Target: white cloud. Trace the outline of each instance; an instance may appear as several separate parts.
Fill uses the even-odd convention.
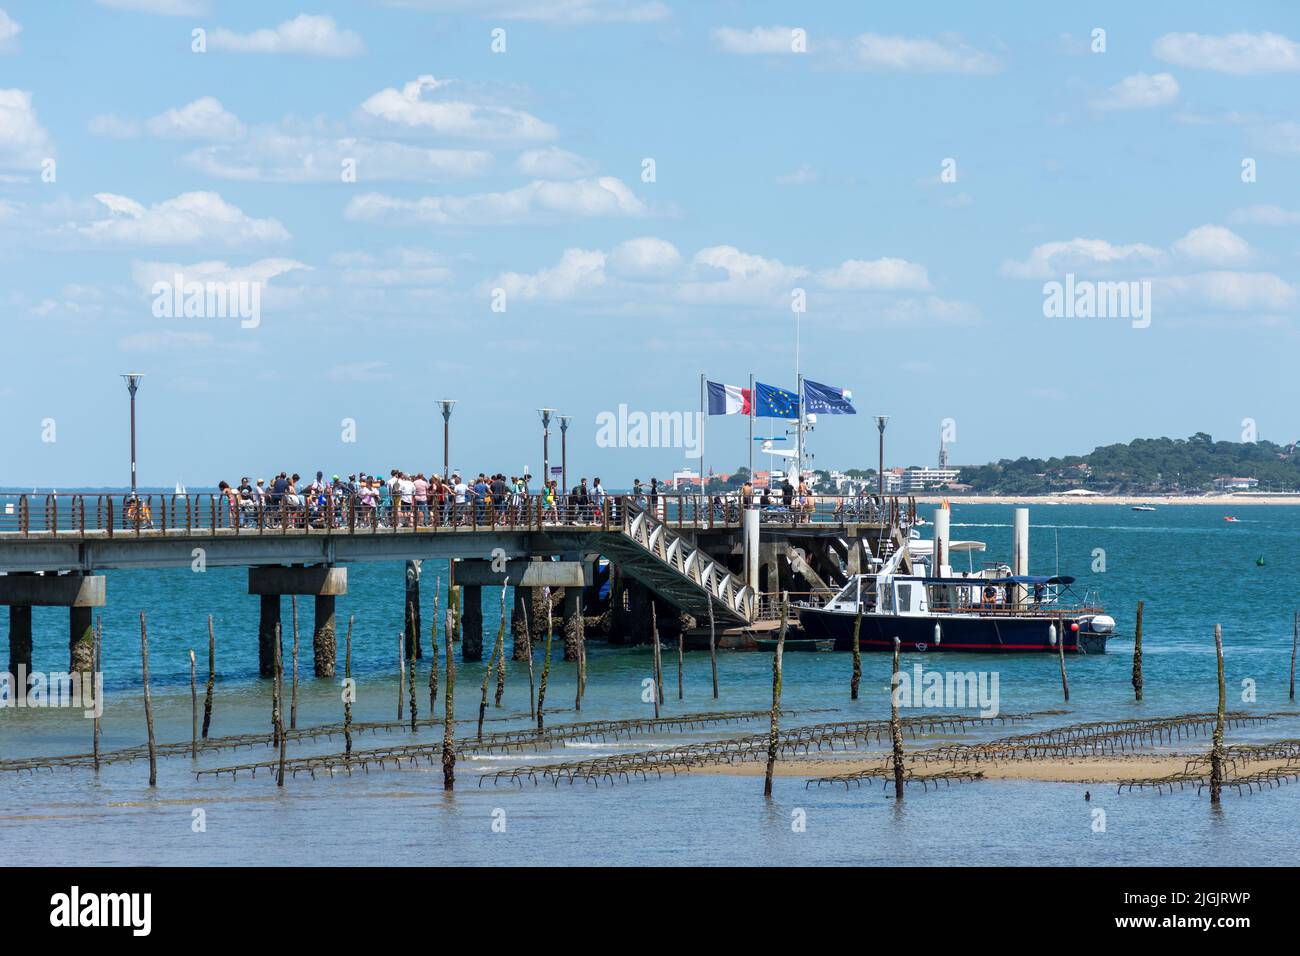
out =
[[[1275,205],[1255,205],[1234,210],[1230,217],[1233,223],[1247,225],[1278,226],[1295,225],[1300,224],[1300,210],[1288,210]]]
[[[774,304],[781,299],[788,302],[791,288],[808,274],[808,270],[797,266],[788,266],[781,261],[743,252],[731,244],[700,249],[692,259],[694,277],[679,286],[675,294],[681,300],[698,304]]]
[[[380,360],[368,360],[339,365],[332,368],[327,372],[327,377],[333,381],[358,383],[383,381],[391,379],[392,375],[387,369],[386,363]]]
[[[542,21],[571,24],[602,22],[652,22],[666,19],[672,15],[668,6],[660,0],[387,0],[391,5],[438,11],[470,11],[485,17]]]
[[[1257,34],[1238,32],[1225,35],[1205,35],[1194,33],[1172,33],[1161,36],[1154,43],[1153,52],[1160,59],[1185,67],[1242,75],[1260,73],[1291,72],[1300,71],[1300,45],[1280,34],[1266,32]]]
[[[595,171],[592,164],[577,154],[553,146],[523,151],[518,157],[515,164],[517,170],[526,176],[547,179],[574,179],[589,176]]]
[[[183,275],[185,282],[257,282],[266,284],[277,277],[294,271],[311,271],[310,267],[299,261],[285,258],[267,258],[242,266],[231,266],[224,261],[212,260],[189,264],[172,262],[136,261],[132,263],[132,279],[142,292],[151,294],[155,282],[172,282],[177,274]]]
[[[138,122],[120,117],[114,114],[102,114],[94,117],[88,123],[88,130],[92,135],[116,139],[131,139],[140,135],[141,128]]]
[[[1200,262],[1224,265],[1239,264],[1249,260],[1251,255],[1249,244],[1242,238],[1225,227],[1207,224],[1190,230],[1185,236],[1174,242],[1171,248],[1175,254]]]
[[[86,221],[69,223],[61,230],[64,234],[97,244],[144,245],[186,245],[208,243],[232,246],[287,240],[290,234],[276,219],[253,219],[212,192],[189,192],[147,207],[130,198],[108,193],[97,193],[95,198],[104,208],[106,215]]]
[[[243,125],[236,116],[227,111],[215,97],[204,96],[180,108],[172,108],[146,121],[145,127],[150,134],[160,138],[177,139],[223,140],[242,137],[245,131]]]
[[[490,283],[493,287],[506,289],[507,301],[511,298],[555,300],[565,300],[604,284],[606,255],[602,251],[571,248],[565,251],[557,265],[531,274],[508,272],[498,276]]]
[[[454,275],[442,256],[425,250],[398,246],[378,256],[367,252],[340,253],[331,257],[331,264],[337,268],[340,280],[349,285],[371,287],[397,287],[438,285],[450,280]]]
[[[638,217],[646,214],[648,210],[623,182],[612,176],[567,182],[536,181],[506,192],[474,194],[463,196],[437,196],[410,200],[374,193],[356,197],[348,203],[344,214],[351,220],[446,225],[476,225],[554,221],[567,218]]]
[[[614,247],[609,256],[609,264],[614,274],[635,278],[656,278],[666,276],[675,271],[681,264],[681,255],[673,244],[665,240],[652,237],[642,237],[625,241]]]
[[[1011,278],[1052,278],[1077,269],[1109,270],[1118,267],[1144,268],[1154,266],[1163,260],[1163,253],[1155,247],[1140,243],[1119,246],[1100,239],[1075,238],[1071,240],[1048,242],[1035,247],[1025,261],[1006,260],[1001,267],[1001,274]]]
[[[1252,141],[1260,147],[1281,155],[1300,157],[1300,123],[1289,121],[1269,124],[1252,131]]]
[[[401,90],[387,88],[369,97],[360,107],[363,112],[372,117],[401,127],[445,135],[500,140],[545,140],[558,135],[554,127],[525,112],[506,107],[476,103],[460,100],[430,98],[425,96],[443,91],[453,85],[451,81],[438,80],[431,75],[421,75],[416,80],[406,83]]]
[[[1177,100],[1179,85],[1170,73],[1148,74],[1140,72],[1125,78],[1110,88],[1105,96],[1091,101],[1090,106],[1098,110],[1119,110],[1153,108],[1167,105]]]
[[[13,169],[28,168],[35,170],[43,159],[53,156],[53,146],[45,129],[39,123],[32,102],[32,92],[16,89],[0,89],[0,167]]]
[[[1153,280],[1152,298],[1162,309],[1167,301],[1172,308],[1186,310],[1208,309],[1229,311],[1280,312],[1288,311],[1295,307],[1297,300],[1296,290],[1281,278],[1270,273],[1254,273],[1223,271],[1213,271],[1185,276],[1166,277]]]
[[[936,38],[887,36],[871,33],[864,33],[854,38],[850,48],[852,64],[862,69],[877,71],[931,73],[988,74],[1000,72],[1004,66],[998,57],[965,44],[960,38],[952,35],[944,35]]]
[[[819,272],[817,278],[825,287],[840,290],[903,290],[924,291],[930,288],[927,272],[924,266],[899,258],[886,257],[874,260],[847,260],[836,268]]]
[[[972,304],[933,296],[906,298],[887,303],[877,309],[873,309],[873,314],[886,322],[897,324],[931,323],[950,324],[971,324],[980,321],[980,311]]]
[[[208,43],[210,49],[237,53],[296,54],[331,57],[349,57],[361,54],[364,49],[361,37],[353,31],[340,29],[331,16],[301,14],[295,18],[282,23],[274,29],[262,28],[247,34],[240,34],[224,28],[217,28],[210,32]]]
[[[170,16],[197,16],[206,12],[207,4],[202,0],[95,0],[98,4],[108,8]]]
[[[22,29],[21,25],[12,19],[4,9],[0,7],[0,53],[11,51],[17,48],[17,37]]]
[[[351,137],[335,138],[287,132],[271,127],[257,127],[243,141],[201,147],[183,157],[186,164],[209,175],[230,180],[276,182],[340,182],[345,159],[355,162],[357,181],[443,182],[482,175],[492,167],[493,157],[486,151],[426,148],[385,141]]]
[[[724,52],[743,55],[766,54],[766,55],[795,53],[795,28],[783,26],[744,28],[720,27],[713,31],[713,38],[720,49]]]
[[[817,173],[809,163],[802,163],[800,167],[791,173],[777,176],[774,180],[778,185],[808,185],[817,181]]]

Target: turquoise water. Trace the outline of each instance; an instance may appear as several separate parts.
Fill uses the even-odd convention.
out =
[[[330,779],[301,777],[277,791],[268,776],[194,780],[189,757],[160,761],[158,788],[147,788],[147,762],[0,777],[0,846],[11,858],[56,863],[602,863],[631,865],[737,863],[1220,863],[1250,865],[1293,862],[1300,847],[1300,786],[1240,798],[1230,793],[1219,811],[1193,793],[1116,795],[1112,786],[989,781],[909,794],[901,807],[877,788],[804,788],[803,778],[777,778],[775,800],[764,802],[759,778],[698,774],[619,785],[476,786],[480,769],[627,751],[687,738],[706,739],[757,732],[761,723],[743,723],[538,753],[461,760],[455,794],[442,793],[440,772],[426,767]],[[1265,712],[1287,708],[1292,609],[1300,597],[1295,508],[1240,505],[1233,525],[1218,506],[1164,506],[1149,514],[1099,504],[1032,507],[1031,571],[1072,574],[1098,592],[1120,627],[1107,655],[1070,658],[1070,713],[1051,723],[1212,710],[1216,702],[1213,625],[1223,624],[1230,708]],[[139,690],[139,610],[147,612],[156,721],[160,741],[188,741],[190,731],[189,648],[205,669],[207,613],[213,614],[218,642],[218,687],[213,736],[269,730],[270,684],[257,679],[257,606],[242,568],[205,571],[110,572],[104,617],[106,686],[103,748],[140,744],[145,737]],[[348,615],[355,615],[353,663],[359,691],[354,720],[391,720],[396,711],[396,634],[402,619],[403,571],[401,564],[351,566],[348,595],[339,601],[340,654]],[[888,657],[866,655],[862,699],[849,702],[847,654],[789,654],[786,659],[783,701],[788,708],[834,711],[786,718],[786,723],[882,718],[888,714]],[[771,657],[757,652],[720,654],[721,700],[710,698],[708,654],[687,652],[685,701],[676,701],[675,653],[666,654],[668,713],[762,708],[770,703]],[[997,673],[1003,713],[1063,707],[1054,657],[907,654],[903,664]],[[640,698],[651,654],[592,642],[582,719],[642,717],[653,709]],[[88,751],[91,722],[68,710],[0,710],[0,757]],[[1011,507],[954,505],[952,538],[984,540],[990,548],[975,560],[1007,560],[1011,546]],[[298,726],[341,720],[339,687],[310,677],[311,602],[300,602],[302,682]],[[35,667],[62,670],[67,662],[65,613],[38,609],[35,618]],[[574,666],[560,661],[557,642],[548,695],[552,723],[574,720]],[[1134,703],[1130,684],[1132,612],[1145,599],[1145,702]],[[526,716],[489,725],[496,730],[526,725],[527,669],[511,664],[503,713]],[[458,665],[458,715],[476,716],[482,665]],[[1300,736],[1300,721],[1230,731],[1229,742]],[[196,766],[212,767],[270,758],[269,748],[203,754]],[[426,561],[423,592],[426,652],[434,581],[445,569]],[[337,751],[338,739],[291,745],[290,756]],[[357,747],[409,742],[401,732],[358,737]],[[495,600],[484,600],[488,641],[499,619]],[[427,709],[427,660],[419,672],[420,711]],[[1092,809],[1107,810],[1107,831],[1094,833]],[[206,811],[206,833],[190,830],[196,808]],[[1105,573],[1093,573],[1095,548],[1105,550]],[[505,811],[506,832],[493,832],[493,811]],[[807,813],[804,832],[790,827],[796,808]],[[434,741],[441,731],[425,728],[416,739]],[[1253,681],[1254,701],[1240,700]]]

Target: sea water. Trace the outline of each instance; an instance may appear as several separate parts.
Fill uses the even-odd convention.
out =
[[[266,745],[161,759],[154,789],[144,760],[88,769],[0,772],[0,851],[8,863],[153,864],[803,864],[1294,864],[1300,854],[1300,785],[1240,797],[1229,790],[1220,809],[1194,791],[1117,793],[1114,785],[991,780],[909,792],[901,805],[880,785],[806,787],[804,777],[777,777],[774,798],[765,802],[760,778],[696,772],[629,783],[496,784],[480,775],[500,769],[764,731],[765,719],[516,753],[462,757],[454,793],[443,792],[441,769],[430,765],[346,775],[289,778],[279,789],[270,774],[194,778],[194,770],[272,759]],[[1074,575],[1079,590],[1096,590],[1119,626],[1106,654],[1068,658],[1070,703],[1063,703],[1056,657],[905,652],[902,667],[996,673],[1003,714],[1063,708],[1067,715],[959,735],[965,741],[1078,721],[1212,711],[1217,703],[1213,626],[1223,625],[1229,709],[1262,712],[1292,710],[1287,697],[1294,606],[1300,599],[1299,511],[1281,506],[1166,505],[1151,513],[1104,505],[1032,506],[1030,571]],[[159,742],[190,740],[189,649],[198,655],[200,702],[204,691],[208,613],[217,634],[217,690],[211,735],[264,733],[270,730],[270,682],[257,677],[258,600],[248,594],[244,569],[108,571],[108,604],[103,610],[105,687],[102,750],[143,744],[139,611],[148,621],[153,708]],[[300,673],[298,727],[340,722],[343,637],[353,616],[354,721],[394,720],[397,706],[397,634],[402,625],[404,568],[400,562],[350,566],[348,595],[338,601],[339,679],[311,677],[311,600],[299,599]],[[889,656],[865,653],[861,699],[848,700],[849,655],[788,653],[785,658],[782,725],[888,717]],[[588,693],[576,714],[574,664],[563,662],[557,634],[547,694],[548,724],[653,715],[643,687],[651,671],[650,650],[589,643]],[[770,654],[720,652],[720,699],[712,700],[707,652],[686,652],[684,700],[677,700],[675,647],[665,647],[665,714],[765,709],[771,702]],[[91,723],[77,709],[0,709],[0,758],[90,751]],[[1010,560],[1011,507],[954,504],[951,537],[988,543],[974,562]],[[37,608],[34,617],[34,666],[42,671],[67,668],[66,612]],[[426,561],[422,581],[425,659],[416,672],[420,714],[427,717],[430,637],[436,581],[445,610],[446,564]],[[528,727],[528,667],[511,661],[503,709],[490,708],[488,730]],[[457,663],[457,717],[476,719],[484,665]],[[1145,700],[1136,704],[1130,682],[1133,620],[1137,600],[1144,600]],[[1228,743],[1300,736],[1300,721],[1288,719],[1228,731]],[[441,728],[356,734],[355,748],[440,740]],[[499,593],[484,588],[485,657],[499,624]],[[289,743],[289,757],[342,750],[337,738]],[[285,648],[291,648],[290,601],[284,600]],[[1177,742],[1182,749],[1208,748],[1208,736]]]

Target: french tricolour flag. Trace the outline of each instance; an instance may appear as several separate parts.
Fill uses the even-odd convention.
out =
[[[739,414],[750,415],[752,407],[751,391],[747,388],[717,383],[710,381],[707,383],[708,411],[709,415],[728,415]]]

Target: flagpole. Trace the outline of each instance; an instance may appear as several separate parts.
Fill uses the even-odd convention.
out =
[[[801,480],[803,472],[802,466],[804,431],[804,398],[803,377],[801,372],[797,378],[797,385],[798,393],[797,400],[798,416],[796,454],[796,481]],[[798,487],[796,483],[796,492]]]
[[[755,401],[755,378],[752,372],[749,377],[749,387],[750,403],[748,428],[749,432],[749,444],[748,465],[750,473],[750,478],[751,486],[754,482],[753,459],[753,449],[754,437],[753,433],[754,425]]]
[[[706,486],[705,469],[705,427],[707,420],[706,391],[706,373],[701,372],[700,383],[701,416],[700,429],[700,456],[699,465],[701,494],[705,493]]]

